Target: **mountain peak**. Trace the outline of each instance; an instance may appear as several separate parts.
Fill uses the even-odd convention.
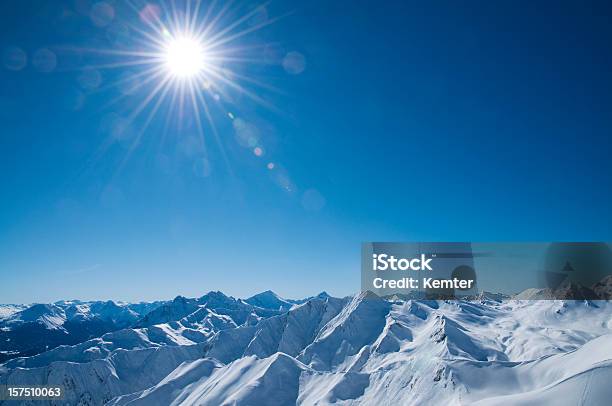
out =
[[[209,297],[210,298],[221,298],[225,299],[226,298],[231,298],[219,290],[215,291],[210,291],[201,297],[200,299]]]
[[[253,296],[260,296],[258,297],[266,296],[270,296],[278,298],[280,298],[280,296],[273,291],[271,290],[268,290],[261,292]]]
[[[287,300],[280,297],[274,292],[270,290],[265,291],[257,294],[246,299],[245,302],[251,305],[267,309],[280,310],[288,310],[293,304]]]
[[[186,302],[187,300],[187,298],[181,295],[177,295],[173,300],[173,302],[178,303],[182,302]]]

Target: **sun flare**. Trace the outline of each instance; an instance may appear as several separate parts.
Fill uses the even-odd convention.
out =
[[[204,70],[206,62],[206,58],[204,46],[198,39],[186,36],[181,37],[172,38],[165,44],[164,53],[164,64],[170,74],[175,77],[181,79],[187,79],[192,78],[200,73]]]

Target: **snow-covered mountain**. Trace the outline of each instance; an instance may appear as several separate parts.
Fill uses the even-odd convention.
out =
[[[0,362],[20,356],[31,356],[62,345],[73,345],[101,335],[105,333],[132,326],[145,314],[160,306],[164,302],[140,303],[133,304],[127,303],[116,303],[112,301],[95,301],[91,302],[73,301],[61,301],[56,303],[46,304],[34,304],[29,306],[5,305],[0,306]]]
[[[484,296],[476,301],[439,301],[383,299],[369,293],[343,298],[320,295],[301,302],[284,299],[266,292],[243,301],[215,291],[192,300],[179,297],[152,310],[129,327],[71,346],[61,346],[34,356],[11,359],[0,366],[0,384],[63,385],[67,396],[60,404],[83,405],[317,405],[335,404],[370,405],[473,404],[569,404],[600,405],[612,398],[612,387],[607,383],[612,377],[612,306],[608,301],[500,300]],[[52,307],[48,310],[38,309],[47,322],[58,310]],[[40,404],[53,405],[53,401],[36,401]]]
[[[278,296],[277,294],[270,290],[257,294],[244,301],[252,305],[264,308],[280,310],[286,310],[290,309],[293,305],[292,301],[285,300]]]
[[[13,314],[25,309],[28,307],[24,305],[6,304],[0,304],[0,321],[7,318]]]

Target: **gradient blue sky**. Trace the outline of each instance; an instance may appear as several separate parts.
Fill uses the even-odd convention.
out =
[[[308,296],[324,290],[339,296],[359,290],[361,241],[477,241],[610,240],[612,191],[612,74],[612,8],[606,2],[450,1],[273,1],[257,21],[293,12],[288,16],[237,41],[237,46],[268,46],[253,53],[261,60],[236,66],[237,71],[277,88],[279,93],[246,83],[246,87],[279,109],[275,111],[235,92],[218,103],[212,112],[221,142],[215,143],[208,127],[204,128],[211,172],[202,177],[194,117],[157,114],[123,167],[131,139],[109,143],[109,119],[127,114],[143,99],[136,94],[111,104],[121,92],[110,85],[126,74],[125,69],[98,69],[100,83],[92,85],[89,67],[105,61],[67,48],[111,48],[120,23],[139,25],[138,17],[116,1],[112,22],[90,20],[88,1],[2,1],[0,46],[5,54],[0,75],[0,302],[42,302],[68,298],[137,300],[166,299],[181,294],[196,297],[212,289],[243,297],[270,288],[287,297]],[[239,145],[227,112],[231,112],[259,134],[262,157]],[[306,64],[301,74],[287,72],[280,61],[289,52],[300,52]],[[49,48],[57,57],[57,66],[49,73],[32,58],[39,48]],[[6,57],[16,46],[28,54],[28,62],[21,70],[8,69]],[[144,124],[141,116],[130,123],[135,132]],[[249,6],[237,2],[237,16]]]

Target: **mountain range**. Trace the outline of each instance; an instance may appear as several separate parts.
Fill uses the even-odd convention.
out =
[[[2,340],[20,330],[19,355],[0,364],[0,385],[62,385],[67,396],[62,401],[36,401],[36,405],[316,405],[339,404],[343,405],[500,404],[605,404],[612,396],[612,388],[607,383],[612,377],[612,305],[606,301],[552,300],[514,300],[486,294],[472,301],[381,298],[368,292],[339,299],[325,293],[302,300],[288,300],[268,291],[243,300],[212,291],[199,298],[178,297],[171,301],[131,304],[127,303],[67,301],[44,305],[1,307]],[[77,341],[23,356],[21,352],[40,347],[47,339],[28,335],[31,330],[61,333]],[[101,323],[108,331],[95,335],[92,324]],[[75,333],[71,325],[81,323],[88,333]]]

